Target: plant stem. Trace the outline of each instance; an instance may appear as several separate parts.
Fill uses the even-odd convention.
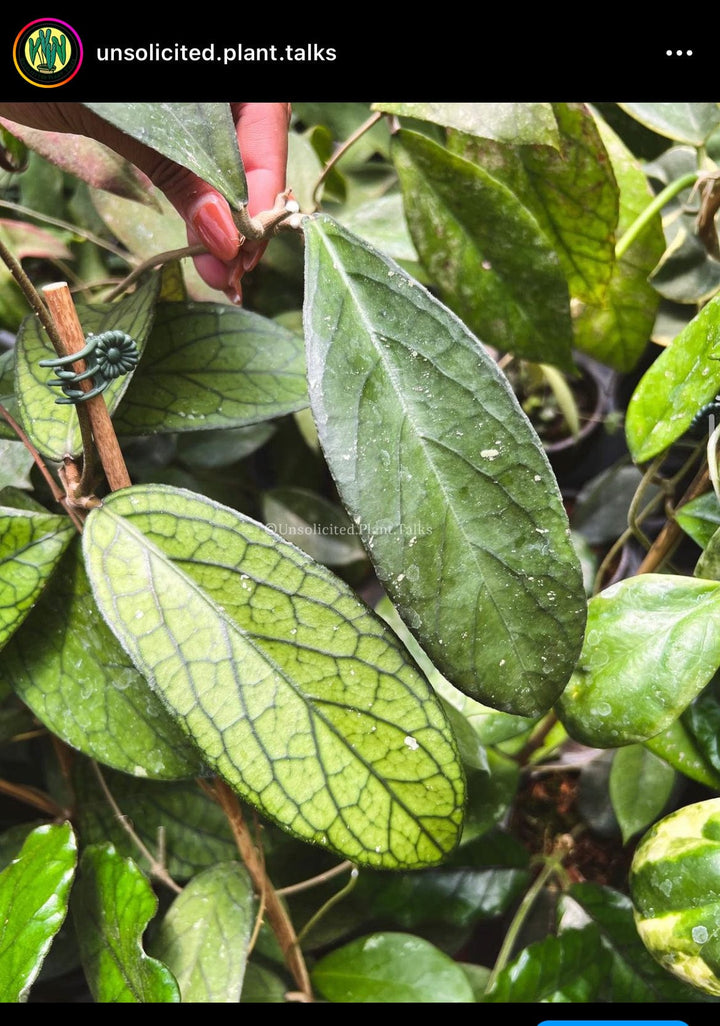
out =
[[[3,793],[40,810],[56,819],[67,819],[67,813],[48,796],[36,788],[25,785],[20,785],[0,779],[0,793]]]
[[[357,140],[377,123],[385,115],[380,110],[372,114],[355,132],[351,134],[339,148],[334,153],[323,170],[317,181],[313,190],[312,199],[316,210],[318,203],[317,196],[318,190],[331,170],[348,150]]]
[[[352,867],[348,883],[322,905],[307,922],[298,936],[298,943],[300,943],[311,931],[322,918],[338,903],[354,889],[359,873],[356,867]]]
[[[620,260],[632,244],[659,211],[676,195],[696,182],[701,172],[695,171],[684,175],[672,182],[661,191],[641,213],[618,241],[615,248],[615,254],[616,260]]]
[[[86,410],[89,419],[95,444],[111,490],[115,490],[129,486],[131,482],[104,397],[100,394],[76,406],[79,418]],[[81,350],[86,344],[84,335],[68,285],[64,281],[44,286],[43,292],[63,345],[64,351],[62,355],[71,355]],[[85,446],[83,484],[87,484],[87,469],[94,463],[94,451],[92,446]],[[89,391],[92,385],[86,380],[80,383],[83,390]],[[84,361],[78,361],[78,365],[84,370]],[[84,445],[90,441],[83,436]]]
[[[206,247],[201,244],[191,245],[160,253],[148,258],[138,265],[118,284],[104,298],[104,302],[111,301],[121,294],[147,270],[161,266],[172,261],[203,254],[208,252]]]
[[[313,1000],[309,976],[293,925],[281,900],[268,877],[262,860],[259,855],[248,830],[236,795],[224,781],[217,777],[213,783],[212,792],[228,819],[238,850],[258,893],[264,897],[269,923],[279,943],[287,964],[304,999]]]
[[[667,520],[637,570],[637,574],[653,572],[669,558],[682,540],[684,533],[677,520]],[[677,508],[681,507],[693,499],[707,492],[711,486],[709,469],[706,464],[698,472],[679,502]]]
[[[284,896],[301,892],[320,885],[336,876],[353,869],[353,864],[349,861],[345,861],[327,871],[316,876],[287,887],[277,889],[277,894]]]
[[[515,914],[504,938],[498,956],[488,979],[485,989],[485,994],[489,993],[510,958],[518,936],[523,925],[535,901],[541,892],[549,878],[557,871],[559,864],[557,857],[549,857],[535,880],[526,893]]]

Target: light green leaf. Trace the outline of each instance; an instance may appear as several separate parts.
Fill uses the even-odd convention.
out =
[[[142,946],[142,938],[148,924],[157,912],[158,902],[148,881],[131,859],[120,858],[111,844],[86,846],[81,859],[78,877],[73,892],[71,909],[76,929],[81,958],[88,985],[97,1003],[178,1003],[180,999],[177,983],[169,969],[160,962],[147,956]]]
[[[159,854],[160,837],[165,857],[164,864],[170,876],[177,880],[185,880],[216,863],[229,861],[237,856],[237,849],[226,817],[219,805],[194,781],[174,782],[143,780],[103,767],[102,776],[117,805],[132,824],[135,832],[148,850]],[[73,786],[78,799],[78,821],[85,843],[111,842],[119,854],[131,857],[144,872],[149,873],[151,864],[140,852],[109,804],[95,773],[83,762],[78,762],[73,772]]]
[[[465,790],[453,740],[430,689],[386,626],[333,574],[256,523],[201,496],[162,486],[139,486],[114,493],[87,517],[83,537],[87,569],[100,610],[114,633],[212,767],[246,799],[290,833],[328,847],[357,862],[386,867],[414,866],[439,861],[457,842]]]
[[[171,303],[158,305],[156,319],[148,350],[114,420],[117,432],[132,434],[237,427],[282,416],[308,405],[302,339],[271,320],[249,311],[222,304]]]
[[[625,421],[627,444],[636,463],[644,463],[665,450],[687,430],[696,414],[720,391],[720,360],[713,358],[712,350],[720,341],[720,297],[716,297],[707,304],[652,364],[643,376],[629,402]]]
[[[615,814],[622,831],[623,843],[627,842],[632,836],[648,827],[663,811],[672,791],[675,780],[675,773],[672,767],[641,744],[637,744],[618,749],[614,756],[609,779],[609,794]]]
[[[483,138],[488,138],[514,145],[538,144],[559,147],[558,131],[552,105],[547,103],[522,103],[518,102],[502,103],[426,103],[373,103],[372,109],[395,115],[427,121]]]
[[[85,103],[95,113],[127,134],[193,172],[220,192],[236,210],[247,204],[247,185],[230,106],[226,103],[163,103],[124,102],[120,103]]]
[[[27,616],[44,589],[75,532],[73,526],[66,517],[0,506],[0,650]]]
[[[28,835],[18,856],[0,874],[0,1003],[25,1002],[51,945],[66,916],[70,889],[74,875],[77,857],[76,841],[70,823],[39,826]]]
[[[251,882],[245,868],[236,861],[214,866],[193,878],[174,901],[164,918],[150,948],[151,953],[166,964],[177,980],[183,1003],[235,1003],[240,1000],[250,939],[254,922],[254,897]]]
[[[687,143],[693,146],[702,146],[713,132],[720,126],[720,108],[717,103],[671,102],[654,102],[650,103],[618,103],[625,112],[653,131],[676,142]]]
[[[16,421],[20,419],[14,392],[15,358],[14,348],[0,353],[0,403]],[[0,414],[0,438],[17,440],[17,434],[4,417]]]
[[[474,1002],[473,990],[460,966],[447,955],[420,937],[399,933],[378,933],[355,941],[326,955],[317,962],[311,973],[312,984],[326,1000],[335,1003],[457,1003]]]
[[[507,186],[477,165],[453,153],[424,136],[403,129],[393,140],[394,161],[402,186],[408,224],[420,257],[447,304],[484,343],[518,356],[572,370],[572,339],[568,287],[556,254],[535,217]]]
[[[670,765],[679,773],[716,791],[720,791],[720,768],[714,768],[704,755],[692,733],[684,723],[693,707],[692,702],[681,718],[672,723],[665,731],[643,742],[645,747]]]
[[[200,755],[185,737],[153,691],[132,664],[98,613],[78,551],[73,548],[61,564],[51,587],[41,596],[33,612],[2,653],[4,676],[22,700],[46,727],[68,744],[101,762],[137,776],[171,779],[196,776],[205,770]]]
[[[39,366],[40,360],[53,359],[56,355],[36,316],[24,319],[19,332],[16,345],[16,393],[25,430],[42,455],[53,460],[61,461],[65,455],[82,453],[82,443],[74,406],[54,402],[62,391],[47,384],[56,377],[53,369]],[[92,333],[96,335],[112,330],[120,330],[133,337],[141,354],[152,324],[155,300],[160,281],[159,275],[153,274],[135,291],[117,303],[91,307],[77,306],[77,312],[85,335]],[[129,383],[132,373],[113,380],[103,394],[111,413],[115,409]]]
[[[242,994],[240,999],[241,1003],[285,1003],[285,994],[289,989],[287,983],[275,973],[261,965],[249,962],[246,968]]]
[[[665,242],[661,219],[658,213],[617,262],[613,261],[608,290],[601,303],[586,296],[587,304],[579,307],[573,320],[575,346],[601,362],[621,372],[627,372],[635,366],[645,349],[653,328],[660,298],[648,279],[663,253]],[[604,122],[598,117],[597,124],[619,191],[619,213],[614,239],[618,242],[653,198],[647,177],[636,159]]]
[[[682,576],[645,574],[614,584],[590,600],[585,643],[576,669],[557,705],[557,713],[572,737],[590,747],[608,748],[643,741],[666,730],[710,680],[720,664],[720,637],[707,629],[720,607],[720,584]]]
[[[34,463],[34,458],[22,441],[0,439],[0,489],[8,486],[31,489],[32,485],[29,475]]]
[[[503,183],[536,219],[557,254],[571,294],[582,300],[600,302],[605,296],[613,269],[615,233],[618,217],[618,189],[605,147],[591,113],[585,104],[558,103],[552,106],[559,131],[557,148],[510,145],[460,136],[451,138],[448,143],[452,149]]]
[[[355,521],[385,590],[433,663],[452,684],[483,703],[516,714],[537,715],[547,710],[565,685],[581,646],[586,604],[580,570],[556,482],[541,445],[503,375],[463,324],[402,270],[325,216],[305,220],[307,262],[305,316],[310,396],[320,440],[346,509]]]
[[[397,261],[408,263],[417,263],[418,256],[407,226],[402,195],[398,190],[375,197],[362,197],[362,202],[356,203],[353,207],[344,209],[337,217],[345,227]]]
[[[720,529],[718,529],[708,541],[696,564],[694,571],[695,576],[703,579],[716,581],[720,580]]]

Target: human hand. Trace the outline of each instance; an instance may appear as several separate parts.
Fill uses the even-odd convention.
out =
[[[186,222],[189,244],[202,243],[209,252],[195,257],[195,265],[203,280],[213,288],[223,291],[232,302],[241,303],[241,278],[256,265],[266,248],[267,241],[242,241],[227,201],[213,188],[194,174],[117,129],[81,103],[38,102],[34,103],[0,103],[0,116],[40,130],[86,135],[106,145],[141,169],[165,195]],[[248,212],[251,218],[261,211],[271,209],[279,193],[285,189],[290,105],[286,103],[230,103],[248,186]]]

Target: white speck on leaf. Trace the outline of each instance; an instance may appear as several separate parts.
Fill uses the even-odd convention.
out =
[[[411,736],[407,736],[404,738],[404,742],[407,747],[414,751],[419,748],[419,744],[416,739]]]

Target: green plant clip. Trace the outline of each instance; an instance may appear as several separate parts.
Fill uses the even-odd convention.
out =
[[[50,386],[61,387],[64,395],[54,401],[59,404],[76,404],[87,400],[103,392],[112,380],[127,373],[133,369],[139,360],[139,354],[135,340],[123,331],[111,330],[98,335],[90,334],[83,349],[68,356],[39,361],[39,366],[54,368],[58,377],[47,382]],[[80,359],[85,359],[88,369],[79,373],[65,368]],[[89,378],[93,378],[93,387],[85,392],[82,388],[71,387]]]

